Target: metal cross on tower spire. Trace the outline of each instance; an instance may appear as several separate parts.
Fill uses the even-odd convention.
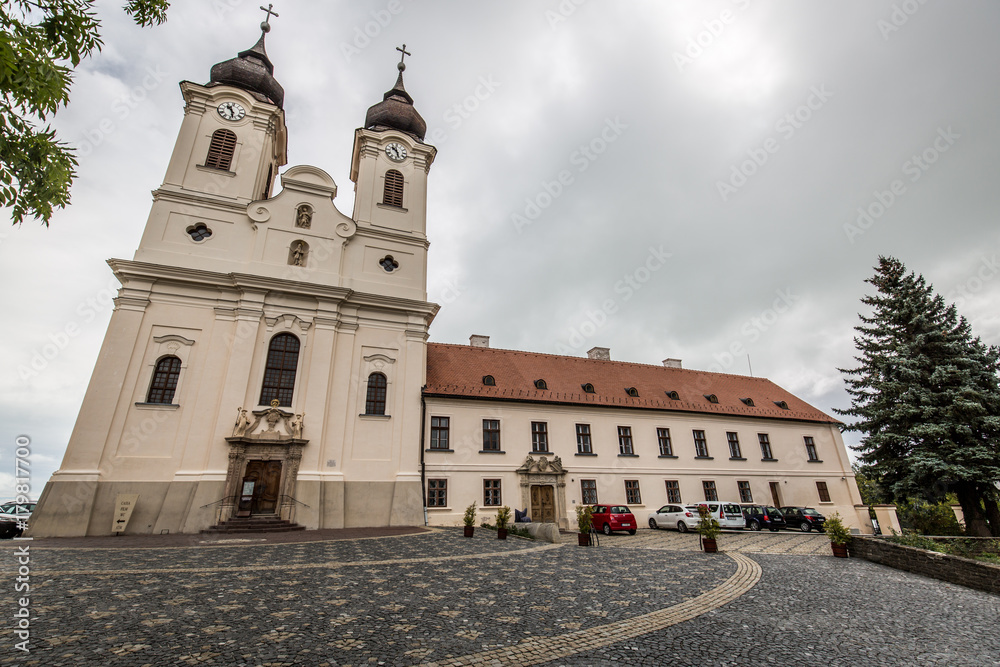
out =
[[[269,3],[268,7],[260,6],[261,10],[266,12],[266,16],[265,20],[261,24],[261,30],[266,33],[269,32],[270,28],[269,20],[272,15],[278,17],[278,13],[272,11],[273,4]]]
[[[404,59],[406,55],[412,55],[410,52],[406,51],[406,47],[405,42],[400,49],[400,47],[396,47],[396,50],[401,52],[401,57],[400,61],[396,67],[401,71],[405,70],[405,66]]]

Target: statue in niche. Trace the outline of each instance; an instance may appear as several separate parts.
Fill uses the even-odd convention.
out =
[[[290,264],[297,266],[305,266],[305,259],[307,248],[306,244],[301,240],[294,243],[292,247],[291,258]]]
[[[311,221],[313,213],[311,208],[309,205],[303,204],[298,207],[296,215],[295,226],[299,228],[309,229],[311,226]]]
[[[237,409],[237,419],[234,428],[233,437],[242,437],[246,434],[247,430],[251,423],[247,415],[247,411],[241,407]]]

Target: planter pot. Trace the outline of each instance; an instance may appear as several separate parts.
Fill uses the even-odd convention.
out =
[[[702,538],[702,544],[704,552],[709,553],[715,553],[718,551],[717,546],[717,540],[710,538]]]
[[[508,532],[507,529],[503,528],[498,528],[497,533],[497,538],[501,540],[506,540]]]
[[[464,526],[464,537],[468,538],[472,538],[474,533],[474,526]]]
[[[844,558],[848,558],[848,550],[846,544],[839,545],[837,544],[831,543],[832,550],[835,557]]]
[[[586,547],[586,546],[590,546],[590,537],[589,533],[578,533],[578,545]]]

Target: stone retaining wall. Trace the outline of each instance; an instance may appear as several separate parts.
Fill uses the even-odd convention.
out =
[[[976,589],[1000,595],[1000,566],[964,558],[891,543],[877,538],[854,536],[849,546],[850,554],[873,562]]]

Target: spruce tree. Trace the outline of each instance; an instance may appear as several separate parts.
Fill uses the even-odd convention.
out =
[[[868,282],[876,287],[877,295],[863,297],[862,303],[873,308],[870,316],[861,315],[854,342],[859,352],[856,369],[842,369],[853,406],[838,413],[857,418],[846,429],[864,434],[858,449],[863,470],[881,483],[897,501],[912,496],[938,500],[945,490],[955,491],[964,511],[968,535],[1000,535],[1000,520],[995,483],[1000,477],[1000,353],[972,336],[970,324],[928,286],[922,276],[907,272],[902,262],[890,257],[880,257],[876,273]]]

